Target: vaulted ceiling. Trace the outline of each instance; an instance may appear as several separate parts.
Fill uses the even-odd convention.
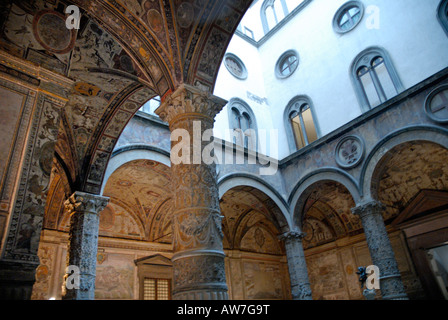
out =
[[[72,182],[72,189],[95,193],[100,191],[105,169],[119,135],[137,110],[147,101],[157,95],[163,98],[183,83],[191,84],[206,91],[212,92],[221,61],[233,33],[252,0],[120,0],[21,0],[17,1],[5,0],[0,5],[0,48],[12,55],[25,59],[73,80],[73,86],[65,94],[68,101],[64,109],[58,143],[56,150]],[[66,8],[70,5],[76,5],[82,14],[78,30],[66,28]]]

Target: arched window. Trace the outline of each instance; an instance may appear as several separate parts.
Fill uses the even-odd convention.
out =
[[[238,145],[242,146],[248,149],[255,150],[257,149],[257,128],[255,118],[255,116],[249,106],[243,101],[235,98],[229,102],[230,118],[230,125],[232,130],[233,138],[233,142]]]
[[[285,0],[265,0],[261,7],[261,18],[263,29],[265,34],[269,32],[273,28],[286,16],[289,14],[288,8],[286,4]]]
[[[302,97],[297,97],[290,102],[285,112],[285,126],[291,153],[294,152],[310,144],[318,139],[319,135],[318,129],[314,120],[311,101],[307,97],[301,96]]]
[[[357,96],[363,110],[366,111],[383,103],[395,96],[404,90],[400,80],[386,51],[380,48],[374,47],[364,51],[355,58],[351,68],[352,76]]]
[[[442,0],[438,8],[438,18],[443,28],[447,34],[448,36],[448,0]]]

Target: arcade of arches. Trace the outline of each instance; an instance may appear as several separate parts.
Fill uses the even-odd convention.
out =
[[[359,266],[378,265],[382,273],[380,290],[376,291],[377,299],[447,298],[442,278],[433,271],[432,251],[448,242],[448,132],[445,124],[429,124],[421,108],[421,100],[437,85],[448,82],[448,71],[442,73],[418,89],[408,101],[397,100],[385,113],[408,107],[407,116],[396,112],[389,117],[398,128],[409,128],[392,134],[384,128],[367,141],[363,165],[352,170],[328,169],[335,166],[333,146],[336,135],[308,154],[282,162],[277,176],[265,181],[236,166],[233,175],[220,165],[194,164],[169,164],[170,131],[181,128],[192,134],[194,120],[202,121],[202,130],[212,129],[214,116],[225,106],[225,101],[211,94],[219,67],[228,43],[240,20],[250,4],[251,0],[87,1],[85,0],[2,1],[0,5],[0,91],[5,118],[0,128],[1,167],[0,230],[2,253],[0,261],[1,297],[33,299],[142,299],[152,297],[186,299],[365,299],[356,272]],[[65,7],[74,3],[82,10],[80,30],[63,28]],[[161,106],[156,112],[162,121],[134,115],[140,107],[155,96],[163,97]],[[80,288],[68,290],[66,285],[70,275],[65,266],[80,266]],[[353,126],[357,135],[370,134],[375,121],[366,120]],[[112,163],[116,166],[113,172],[106,171]]]

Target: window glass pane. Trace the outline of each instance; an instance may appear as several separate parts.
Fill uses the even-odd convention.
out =
[[[158,279],[157,282],[157,300],[169,300],[169,290],[170,284],[168,279]]]
[[[227,66],[233,74],[239,77],[242,77],[243,75],[243,69],[241,65],[234,59],[230,57],[227,57],[225,61],[225,62]]]
[[[305,126],[307,138],[309,144],[317,140],[317,132],[314,123],[311,110],[308,106],[306,109],[302,109],[302,118]]]
[[[233,127],[232,129],[241,129],[240,118],[239,120],[240,116],[239,111],[234,108],[232,108],[232,116],[231,123]]]
[[[339,25],[341,29],[345,31],[350,29],[359,21],[361,16],[361,12],[359,8],[357,7],[351,7],[344,11],[339,21]]]
[[[279,22],[285,17],[281,1],[279,0],[275,0],[274,3],[274,7],[275,13],[277,17],[277,23]]]
[[[297,62],[297,57],[296,57],[293,55],[286,57],[283,61],[281,65],[281,74],[284,76],[291,74],[295,67],[298,61]]]
[[[305,146],[305,141],[302,132],[302,127],[300,122],[300,118],[301,117],[297,116],[293,118],[292,117],[291,122],[295,139],[296,143],[297,149],[301,149],[302,148]]]
[[[431,111],[435,117],[442,119],[447,119],[448,117],[448,90],[444,90],[436,95],[434,97],[431,101],[430,108]]]
[[[370,73],[366,73],[359,78],[362,84],[369,103],[372,108],[377,106],[381,104],[381,102],[371,77]]]
[[[251,128],[250,123],[250,118],[248,114],[247,113],[243,113],[243,116],[241,118],[241,129],[244,131]]]
[[[267,22],[268,23],[268,27],[269,31],[271,29],[278,23],[277,20],[274,10],[274,7],[272,6],[268,6],[266,9],[265,13]]]
[[[392,80],[384,62],[385,61],[381,58],[380,57],[381,60],[378,59],[374,61],[375,65],[375,71],[377,75],[379,81],[382,87],[387,99],[389,99],[393,97],[397,94],[397,91]]]
[[[144,300],[155,300],[156,298],[156,290],[155,292],[156,284],[155,279],[144,278]]]

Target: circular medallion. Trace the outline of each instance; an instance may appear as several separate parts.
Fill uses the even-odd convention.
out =
[[[430,119],[436,122],[444,124],[448,122],[448,85],[442,85],[431,92],[426,99],[424,107],[425,112]]]
[[[224,64],[227,69],[232,75],[238,79],[243,80],[247,79],[248,75],[247,69],[246,68],[243,62],[235,55],[231,53],[227,53],[224,58]]]
[[[65,16],[57,12],[49,10],[41,11],[36,14],[33,21],[33,32],[36,39],[46,50],[56,54],[63,54],[72,50],[75,44],[76,38],[76,33],[75,29],[68,29],[66,26],[66,20]]]
[[[337,145],[336,150],[335,156],[337,164],[341,167],[346,169],[353,168],[360,164],[364,156],[365,150],[364,144],[361,138],[354,136],[349,136],[342,139]]]
[[[147,18],[149,25],[153,31],[158,32],[162,31],[163,27],[163,22],[162,17],[158,11],[154,9],[150,9],[147,14]]]

